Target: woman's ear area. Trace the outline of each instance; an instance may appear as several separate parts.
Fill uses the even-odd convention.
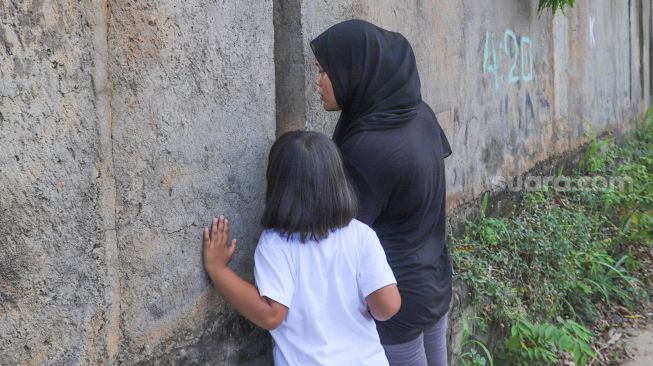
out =
[[[326,71],[325,69],[317,59],[315,61],[315,65],[317,68],[319,73],[326,73]]]

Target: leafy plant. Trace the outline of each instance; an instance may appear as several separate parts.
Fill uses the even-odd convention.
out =
[[[593,337],[587,328],[571,320],[567,320],[557,317],[558,324],[542,323],[533,323],[526,319],[517,319],[511,329],[511,335],[506,344],[506,352],[502,355],[506,364],[521,365],[531,365],[538,364],[550,365],[558,363],[564,354],[570,354],[576,365],[582,365],[596,356],[590,345]]]
[[[464,351],[458,357],[456,361],[456,365],[467,366],[494,366],[494,362],[491,353],[485,344],[472,336],[470,325],[468,319],[463,316],[462,318],[463,326],[463,333],[461,343],[461,347]],[[483,323],[481,319],[475,316],[472,320],[476,321],[477,325],[482,327]]]
[[[588,132],[586,134],[589,138],[589,142],[585,154],[581,160],[579,166],[582,173],[597,173],[605,170],[608,163],[613,162],[613,159],[608,159],[611,157],[606,153],[610,143],[613,140],[604,139],[600,141],[597,137],[597,133],[589,122],[585,120],[584,124]]]
[[[575,0],[540,0],[538,6],[538,13],[540,13],[547,8],[551,9],[553,16],[559,10],[566,16],[566,5],[573,9],[574,3],[575,5]]]

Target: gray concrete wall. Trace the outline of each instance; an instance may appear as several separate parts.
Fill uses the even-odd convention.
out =
[[[103,321],[105,283],[107,279],[104,240],[109,235],[99,209],[101,205],[99,193],[104,177],[99,178],[103,157],[99,150],[99,118],[98,89],[93,87],[97,63],[94,48],[94,19],[86,12],[97,10],[91,6],[84,8],[53,2],[5,2],[0,4],[0,76],[0,133],[2,144],[0,151],[0,338],[0,359],[3,364],[30,362],[37,364],[87,362],[99,361],[94,351],[102,341],[97,333]]]
[[[651,99],[651,2],[647,0],[580,0],[567,16],[536,15],[536,0],[442,1],[339,0],[331,3],[302,0],[259,1],[157,0],[144,2],[123,0],[65,1],[4,1],[0,2],[0,282],[0,364],[267,364],[271,358],[269,337],[236,314],[211,288],[201,264],[201,230],[214,214],[226,213],[241,244],[232,265],[251,281],[252,253],[259,231],[258,222],[264,196],[264,173],[267,151],[276,133],[301,127],[331,133],[338,114],[323,112],[314,84],[316,72],[308,42],[334,22],[359,17],[404,34],[414,45],[423,86],[423,98],[434,108],[454,148],[454,155],[446,161],[450,209],[469,201],[488,189],[488,177],[520,174],[546,158],[582,145],[586,118],[597,132],[628,129],[627,120],[641,112]]]
[[[227,214],[242,245],[232,264],[242,275],[251,280],[252,253],[259,231],[259,213],[264,195],[264,173],[267,151],[275,136],[275,119],[272,2],[157,1],[137,2],[116,0],[85,2],[4,1],[0,3],[0,122],[2,141],[0,159],[0,365],[32,364],[199,363],[215,364],[264,363],[269,359],[269,337],[241,318],[212,290],[201,262],[201,231],[213,215]]]

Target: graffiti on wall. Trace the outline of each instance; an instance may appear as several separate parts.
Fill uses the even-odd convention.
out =
[[[595,17],[591,16],[589,18],[589,38],[590,48],[596,48],[596,41],[594,35],[594,31]]]
[[[493,76],[495,88],[498,90],[501,84],[505,81],[510,84],[515,83],[519,81],[528,82],[533,79],[533,69],[532,42],[529,36],[518,36],[510,29],[506,29],[500,41],[500,52],[496,52],[495,39],[495,35],[491,32],[486,32],[483,56],[483,73],[489,73]],[[509,62],[503,62],[504,57],[509,57]],[[501,67],[505,64],[509,66],[506,68]]]

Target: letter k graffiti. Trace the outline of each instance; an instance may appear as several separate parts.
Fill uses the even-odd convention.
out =
[[[589,19],[589,38],[590,48],[596,48],[596,41],[594,35],[594,30],[595,18],[592,16],[590,16]]]

